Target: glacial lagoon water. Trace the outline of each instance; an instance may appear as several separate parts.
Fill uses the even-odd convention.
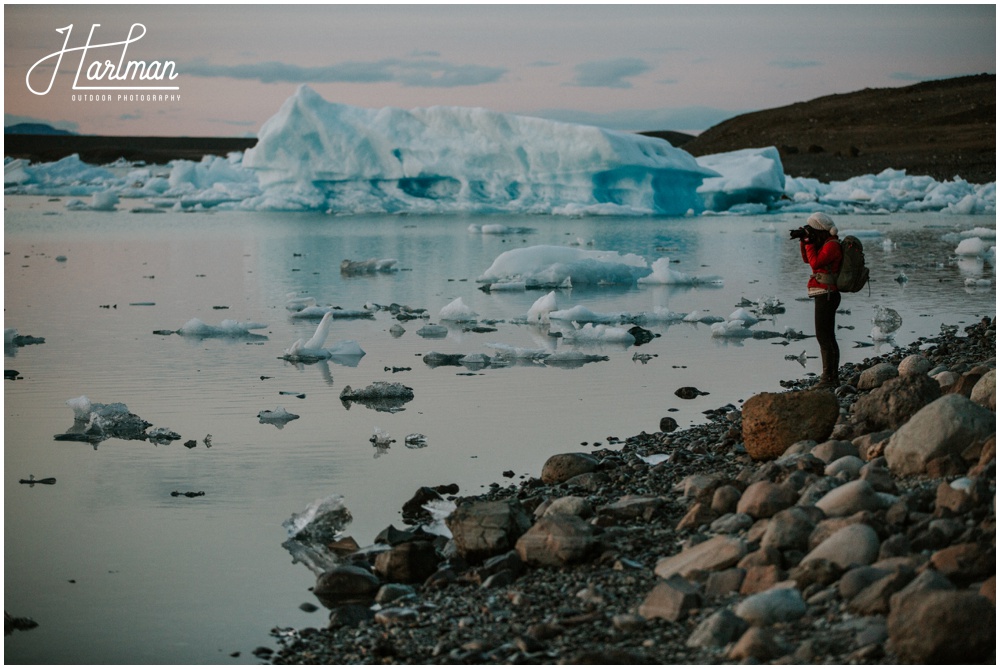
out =
[[[599,286],[558,292],[559,308],[583,305],[595,312],[702,311],[725,317],[742,301],[776,296],[786,308],[755,329],[812,331],[812,305],[801,300],[808,271],[787,233],[804,215],[678,218],[383,216],[218,212],[140,214],[66,210],[64,202],[23,196],[5,198],[5,327],[46,339],[44,344],[5,349],[5,367],[21,377],[4,383],[5,610],[40,624],[4,638],[7,663],[104,664],[256,663],[255,647],[274,646],[271,627],[322,627],[326,612],[300,610],[316,577],[285,550],[282,522],[316,499],[339,493],[354,517],[346,532],[365,546],[389,523],[401,527],[400,508],[420,486],[457,483],[464,495],[538,474],[546,457],[657,429],[661,416],[672,415],[684,427],[702,421],[702,412],[780,388],[779,381],[821,371],[818,358],[808,357],[804,366],[784,356],[819,354],[814,340],[718,339],[704,323],[648,327],[661,336],[640,347],[609,345],[587,348],[609,359],[572,368],[526,364],[499,368],[429,367],[421,359],[428,352],[492,354],[491,342],[539,349],[554,344],[543,328],[514,324],[544,292],[481,292],[475,280],[501,252],[521,246],[574,244],[655,258],[669,256],[679,272],[723,277],[722,286]],[[996,313],[995,267],[987,260],[954,257],[956,231],[995,226],[995,218],[903,213],[836,217],[842,231],[862,231],[872,275],[871,290],[845,297],[838,321],[843,362],[860,361],[893,345],[868,346],[875,306],[891,307],[903,318],[894,340],[901,345],[938,332],[942,323],[962,325]],[[356,366],[325,362],[298,366],[278,359],[296,338],[311,336],[316,321],[297,321],[283,308],[290,291],[349,309],[395,303],[428,309],[428,321],[408,321],[398,338],[388,331],[398,322],[383,310],[373,319],[335,320],[328,342],[355,339],[367,353]],[[169,445],[111,439],[97,445],[53,440],[74,424],[66,400],[83,395],[102,403],[122,402],[145,420],[183,436]],[[484,319],[497,319],[495,333],[466,332],[454,325],[442,339],[424,339],[415,333],[458,296]],[[339,401],[344,386],[365,387],[376,380],[412,386],[415,398],[394,414]],[[153,332],[177,329],[193,317],[214,325],[227,318],[269,324],[253,339],[194,339]],[[342,276],[342,259],[396,258],[400,272]],[[258,421],[257,413],[282,406],[301,417],[280,427]],[[469,224],[487,222],[531,229],[507,236],[469,232]],[[369,439],[378,428],[395,439],[388,450],[375,449]],[[683,401],[673,391],[692,385],[710,394]],[[27,477],[56,477],[55,485],[19,485]],[[407,448],[405,435],[425,434],[425,448]],[[203,497],[171,496],[174,491],[204,491]],[[966,287],[968,277],[990,285]]]

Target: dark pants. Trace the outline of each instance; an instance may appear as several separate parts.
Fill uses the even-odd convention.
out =
[[[836,379],[838,374],[840,353],[835,334],[835,322],[836,312],[841,302],[841,296],[839,292],[832,292],[814,297],[815,303],[815,326],[816,338],[820,348],[823,366],[823,379]]]

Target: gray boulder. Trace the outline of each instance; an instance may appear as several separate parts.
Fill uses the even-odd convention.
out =
[[[894,474],[903,476],[923,473],[928,462],[937,458],[952,454],[957,456],[974,441],[984,439],[996,432],[996,414],[960,394],[947,394],[922,409],[892,435],[885,450],[885,455],[889,468]]]
[[[506,500],[502,501],[478,501],[461,503],[446,521],[448,528],[452,533],[457,553],[472,563],[476,563],[488,558],[511,550],[517,540],[531,525],[531,520],[524,508],[516,501]]]

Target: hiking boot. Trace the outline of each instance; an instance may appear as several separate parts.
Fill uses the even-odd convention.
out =
[[[811,389],[828,389],[835,390],[840,384],[838,378],[834,377],[833,378],[823,376]]]

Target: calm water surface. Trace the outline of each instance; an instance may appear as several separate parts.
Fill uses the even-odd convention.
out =
[[[5,327],[45,338],[45,344],[6,351],[5,368],[18,370],[24,379],[5,382],[5,610],[37,620],[39,627],[4,638],[8,663],[255,663],[254,647],[275,644],[268,631],[275,626],[322,627],[326,613],[301,611],[315,576],[284,549],[283,521],[318,498],[340,493],[355,519],[346,531],[364,546],[389,523],[401,527],[399,509],[420,486],[458,482],[463,494],[477,493],[512,469],[517,477],[537,474],[547,456],[657,429],[661,416],[672,415],[684,426],[701,422],[702,413],[821,369],[817,358],[801,366],[784,355],[819,352],[812,338],[782,346],[774,340],[713,340],[709,326],[682,323],[649,329],[663,335],[642,348],[592,348],[610,359],[573,369],[523,365],[478,371],[424,365],[424,352],[492,353],[489,342],[537,348],[553,346],[544,330],[511,324],[543,293],[483,293],[474,281],[502,251],[521,246],[593,241],[594,248],[676,259],[675,269],[692,275],[721,275],[723,287],[609,287],[560,293],[559,308],[581,304],[597,312],[702,309],[726,317],[742,298],[779,297],[788,310],[756,329],[783,330],[787,325],[811,334],[811,304],[800,301],[808,272],[786,230],[802,224],[802,216],[682,219],[387,217],[343,217],[236,212],[151,214],[72,212],[43,198],[7,197],[5,201]],[[875,305],[889,306],[901,313],[900,345],[937,332],[942,323],[967,323],[996,312],[995,268],[974,260],[955,261],[948,231],[995,225],[995,218],[901,214],[839,218],[841,230],[880,231],[866,240],[873,290],[845,297],[839,330],[843,361],[857,361],[889,348],[854,348],[854,341],[868,341]],[[483,318],[500,319],[496,333],[475,334],[453,328],[443,340],[417,337],[422,321],[410,321],[398,339],[388,332],[396,322],[384,311],[373,320],[335,321],[328,342],[354,338],[368,354],[356,365],[292,365],[278,358],[296,338],[310,336],[316,323],[293,321],[283,306],[290,291],[349,309],[395,302],[428,309],[434,323],[441,308],[459,296]],[[134,414],[183,436],[169,445],[111,439],[97,446],[52,440],[74,424],[66,399],[82,395],[101,403],[124,402]],[[339,401],[343,386],[363,387],[380,379],[412,386],[416,398],[394,415]],[[194,316],[214,325],[227,318],[268,323],[255,340],[200,339],[152,334],[155,329],[177,329]],[[398,258],[399,273],[342,277],[341,260]],[[486,221],[533,229],[511,236],[473,234],[467,226]],[[280,428],[257,421],[258,412],[280,406],[302,417]],[[377,427],[398,441],[381,454],[368,441]],[[673,391],[690,384],[710,393],[690,401],[678,400]],[[406,449],[402,439],[413,432],[427,436],[426,448]],[[54,486],[19,485],[28,476],[57,478]],[[994,280],[986,290],[965,288],[968,277]],[[202,498],[172,497],[174,491],[204,491]],[[646,365],[632,359],[635,352],[655,355]]]

